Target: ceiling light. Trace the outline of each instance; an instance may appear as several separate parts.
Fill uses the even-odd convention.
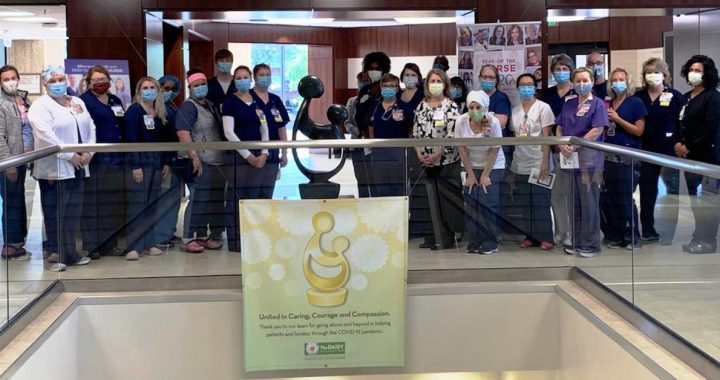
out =
[[[21,17],[34,16],[35,14],[30,12],[20,11],[0,11],[0,17]]]
[[[268,19],[268,22],[274,24],[299,25],[325,24],[333,22],[335,18],[277,18],[273,19]]]
[[[55,22],[59,21],[55,18],[51,17],[5,17],[7,18],[2,18],[2,20],[14,22],[20,22],[41,23]]]
[[[581,15],[567,16],[563,16],[557,15],[555,16],[548,16],[547,18],[547,22],[567,22],[582,21],[587,19],[589,17]]]
[[[399,17],[394,19],[395,21],[402,24],[432,24],[451,23],[455,23],[457,19],[456,17]]]

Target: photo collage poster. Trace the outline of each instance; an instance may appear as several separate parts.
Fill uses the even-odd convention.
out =
[[[109,91],[121,100],[124,108],[126,109],[132,104],[129,65],[127,60],[108,60],[86,59],[65,59],[65,69],[68,80],[68,95],[79,96],[87,90],[85,78],[89,69],[96,65],[104,66],[110,74],[111,84]]]
[[[516,78],[525,73],[533,74],[538,81],[538,87],[542,80],[542,45],[541,24],[537,22],[478,24],[471,24],[457,25],[458,37],[458,74],[463,80],[469,90],[481,90],[479,76],[481,67],[489,63],[497,67],[499,74],[499,84],[498,89],[508,95],[513,105],[518,104],[519,99],[516,87]]]

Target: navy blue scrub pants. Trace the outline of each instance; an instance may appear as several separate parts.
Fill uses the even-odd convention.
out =
[[[516,206],[523,220],[523,231],[527,239],[531,240],[536,245],[542,242],[553,242],[553,237],[551,213],[551,190],[546,188],[528,183],[529,175],[524,175],[516,174],[515,184],[517,197]]]
[[[658,195],[658,181],[662,174],[663,181],[667,190],[667,194],[676,194],[679,187],[679,170],[662,167],[658,165],[643,162],[641,167],[640,182],[640,218],[642,229],[642,235],[648,235],[656,233],[655,224],[655,208]],[[666,228],[661,232],[671,241],[676,230],[679,208],[679,203],[671,201],[664,204],[663,219],[666,223]]]
[[[264,168],[256,168],[251,165],[239,154],[235,151],[228,151],[226,154],[226,163],[225,170],[228,183],[228,190],[226,196],[226,217],[228,248],[231,251],[241,252],[241,237],[239,219],[239,201],[245,199],[261,199],[261,193]]]
[[[17,172],[17,179],[13,182],[8,179],[4,172],[0,178],[0,195],[3,201],[2,220],[2,225],[3,241],[4,245],[13,245],[17,247],[24,245],[27,234],[27,216],[25,198],[25,183],[27,167],[23,165],[16,168]]]
[[[637,212],[634,207],[633,196],[633,191],[635,187],[634,179],[633,166],[629,164],[605,160],[604,173],[604,184],[601,196],[602,211],[606,219],[606,223],[604,231],[607,242],[618,242],[626,244],[640,241],[640,237]],[[625,236],[629,226],[632,233],[632,241],[627,241]]]
[[[118,234],[124,223],[125,188],[123,171],[121,167],[102,162],[104,152],[94,155],[89,167],[90,177],[84,179],[83,204],[83,223],[81,227],[83,245],[83,249],[88,252],[98,252],[104,254],[110,253],[118,244]]]
[[[465,234],[467,237],[469,247],[488,249],[492,249],[497,248],[497,241],[500,234],[501,196],[500,195],[501,183],[504,173],[504,169],[493,169],[490,174],[491,185],[487,189],[487,194],[480,184],[474,187],[468,192],[466,187],[463,192],[465,203]],[[479,181],[484,170],[473,169],[476,178]]]
[[[81,258],[76,249],[75,236],[80,227],[83,203],[83,182],[84,170],[75,171],[75,178],[59,180],[48,180],[42,179],[38,180],[41,193],[41,204],[45,225],[47,240],[47,250],[51,253],[58,253],[60,262],[67,265],[72,265],[78,262]]]
[[[139,253],[146,249],[152,248],[159,243],[155,229],[158,221],[157,214],[157,209],[159,201],[159,194],[162,175],[162,170],[153,168],[143,168],[143,178],[142,182],[138,183],[133,179],[132,170],[128,169],[126,178],[128,201],[128,215],[127,252],[136,251]]]
[[[197,234],[197,238],[204,238],[208,236],[220,240],[224,228],[224,224],[217,221],[225,219],[225,187],[226,183],[224,174],[221,165],[212,165],[202,162],[202,175],[196,176],[192,184],[190,184],[190,200],[185,210],[183,234],[183,238],[188,239],[193,239]],[[208,228],[210,228],[210,232],[208,235]]]
[[[372,174],[374,182],[374,188],[373,197],[407,196],[406,184],[407,180],[406,170],[407,166],[404,148],[374,148],[371,156],[372,168]]]

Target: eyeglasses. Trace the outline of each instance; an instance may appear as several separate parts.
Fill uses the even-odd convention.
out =
[[[106,78],[99,78],[91,79],[90,82],[92,84],[98,84],[109,83],[109,78],[104,77]]]

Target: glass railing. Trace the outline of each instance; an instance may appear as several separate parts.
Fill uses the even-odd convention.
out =
[[[579,268],[713,357],[720,358],[717,343],[720,339],[718,291],[720,287],[720,257],[714,253],[714,240],[720,208],[717,192],[720,167],[572,138],[486,138],[482,139],[380,140],[323,140],[275,143],[97,144],[88,170],[53,184],[32,179],[27,166],[35,166],[38,153],[22,162],[2,164],[5,188],[13,187],[9,169],[24,173],[27,234],[23,248],[33,254],[4,259],[6,290],[4,321],[9,318],[54,280],[231,275],[241,274],[241,227],[238,203],[248,199],[274,199],[285,211],[277,218],[283,235],[310,223],[311,210],[296,206],[301,198],[357,198],[406,197],[409,209],[407,234],[398,237],[408,242],[408,270],[446,270],[484,268]],[[476,170],[482,167],[489,150],[500,145],[538,148],[572,143],[578,152],[577,168],[553,152],[548,177],[533,175],[543,169],[539,162],[510,162],[510,157],[497,158],[487,179],[480,170],[469,176],[455,152],[462,146]],[[4,242],[23,217],[20,207],[3,199]],[[348,223],[368,223],[391,228],[401,221],[385,218],[379,213],[347,215]],[[424,147],[446,147],[443,161],[424,166],[418,153]],[[237,153],[245,148],[254,152],[269,148],[270,159],[262,165]],[[190,149],[206,151],[197,167],[177,155]],[[43,159],[59,172],[67,169],[67,161],[48,151]],[[59,154],[86,151],[88,146],[62,146]],[[323,173],[335,171],[329,182],[322,182]],[[43,216],[43,201],[54,222]],[[315,183],[305,177],[309,170],[315,174]],[[281,238],[269,244],[288,244]],[[692,240],[702,234],[707,241]],[[367,254],[377,254],[371,244]]]

